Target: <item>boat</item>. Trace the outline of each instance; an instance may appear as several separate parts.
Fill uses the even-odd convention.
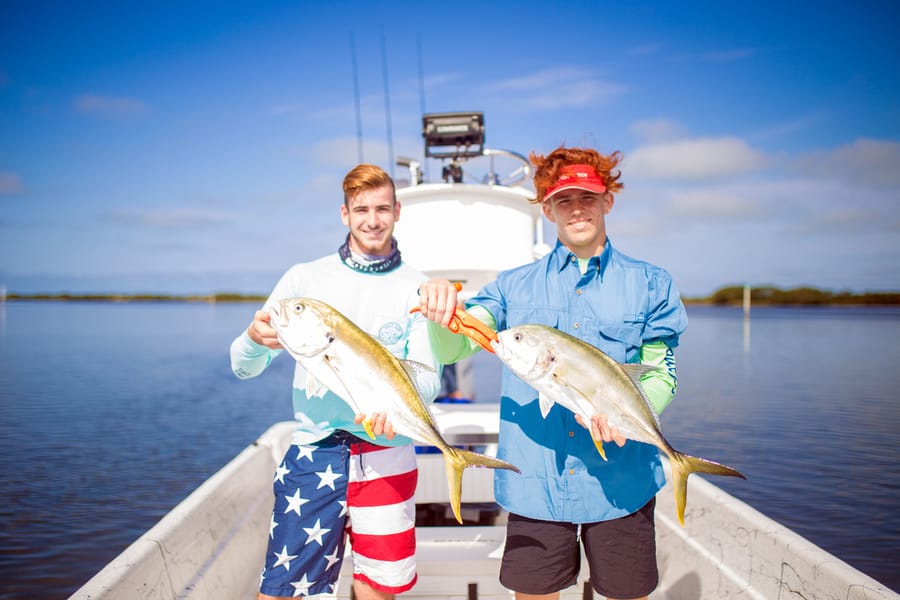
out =
[[[404,157],[396,162],[409,171],[408,183],[396,191],[403,210],[395,232],[405,260],[432,277],[442,277],[462,283],[461,297],[469,297],[502,270],[537,259],[549,250],[543,240],[540,208],[528,202],[531,167],[520,153],[485,148],[482,112],[424,114],[425,157],[446,160],[439,182],[425,182],[421,163]],[[289,444],[294,423],[286,420],[271,427],[70,596],[76,599],[250,599],[256,596],[272,509],[271,477]],[[657,496],[656,524],[660,583],[650,600],[796,599],[813,600],[899,600],[899,594],[695,474],[690,481],[690,495],[683,528],[675,518],[674,497],[669,483]],[[450,511],[442,455],[427,447],[417,447],[419,478],[416,494],[418,583],[401,598],[412,600],[508,599],[514,596],[497,581],[505,534],[505,513],[494,501],[491,469],[467,469],[463,477],[462,525],[457,524]],[[499,401],[479,398],[476,402],[437,402],[432,406],[438,425],[449,443],[491,454],[496,451]],[[560,593],[565,600],[594,598],[585,561],[577,584]],[[352,566],[347,560],[334,593],[318,598],[351,599]],[[473,367],[465,363],[459,366],[464,394],[471,398]],[[488,164],[472,181],[466,181],[470,165]],[[458,231],[467,231],[467,245],[458,244]],[[488,247],[477,245],[474,240],[488,240]]]

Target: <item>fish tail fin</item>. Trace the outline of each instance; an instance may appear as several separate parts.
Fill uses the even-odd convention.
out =
[[[505,469],[520,473],[519,469],[511,464],[496,458],[457,448],[449,447],[443,452],[445,461],[451,508],[457,521],[462,525],[461,508],[462,478],[464,469],[471,466]]]
[[[747,479],[744,475],[735,469],[709,460],[673,451],[670,455],[670,464],[672,471],[672,480],[677,516],[680,523],[684,527],[684,513],[686,505],[687,487],[688,476],[693,472],[736,477]]]

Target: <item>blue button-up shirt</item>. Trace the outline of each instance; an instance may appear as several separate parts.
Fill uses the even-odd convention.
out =
[[[498,457],[520,467],[522,474],[504,470],[495,470],[495,496],[498,503],[510,512],[537,519],[576,523],[603,521],[631,514],[648,502],[664,485],[665,477],[657,447],[629,439],[622,448],[613,443],[604,445],[608,461],[601,459],[587,430],[578,424],[572,412],[556,404],[545,418],[541,417],[537,392],[504,366],[502,379]],[[589,259],[586,272],[582,275],[576,256],[558,241],[554,250],[539,261],[501,273],[494,282],[484,287],[468,304],[483,306],[494,316],[499,330],[523,324],[550,325],[596,346],[618,362],[639,362],[640,346],[659,340],[674,348],[688,321],[679,293],[666,270],[621,254],[608,241],[601,255]]]

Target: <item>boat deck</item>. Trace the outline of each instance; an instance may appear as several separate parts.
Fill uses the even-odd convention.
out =
[[[249,599],[255,597],[272,507],[271,478],[288,444],[294,423],[286,422],[277,424],[200,487],[74,594],[76,599]],[[769,600],[900,600],[900,595],[699,477],[691,477],[684,528],[676,520],[673,495],[668,486],[659,493],[656,514],[660,585],[651,600],[715,600],[732,599]],[[412,600],[512,598],[512,594],[500,585],[497,577],[506,527],[480,524],[492,501],[492,470],[467,469],[463,481],[464,518],[480,525],[423,526],[417,528],[417,557],[419,582],[401,598]],[[496,413],[488,406],[473,408],[458,406],[440,409],[436,416],[443,431],[454,430],[459,437],[479,435],[478,422],[485,423],[482,434],[497,426]],[[420,475],[416,501],[432,510],[448,502],[442,454],[419,454]],[[336,594],[322,598],[350,599],[350,561],[345,561]],[[584,582],[589,576],[585,567],[577,585],[565,590],[561,598],[569,600],[597,597],[584,593]]]

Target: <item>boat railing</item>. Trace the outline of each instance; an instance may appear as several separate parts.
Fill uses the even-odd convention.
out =
[[[488,185],[510,187],[520,186],[531,180],[532,172],[532,167],[527,157],[514,151],[503,149],[483,148],[478,155],[469,155],[451,160],[442,170],[442,178],[445,183],[462,183],[469,174],[463,171],[463,162],[484,157],[489,159],[487,172],[483,175],[471,177],[475,182]],[[416,186],[425,183],[421,162],[408,157],[397,157],[396,165],[405,168],[409,171],[409,186]],[[515,161],[513,167],[507,171],[498,169],[497,158],[507,158]]]

